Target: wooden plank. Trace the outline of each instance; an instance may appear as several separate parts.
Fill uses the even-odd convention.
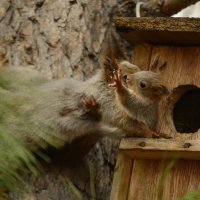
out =
[[[166,151],[159,151],[155,150],[143,151],[139,149],[135,149],[137,150],[123,150],[122,152],[126,155],[132,157],[130,158],[139,159],[157,160],[171,159],[178,158],[178,159],[191,160],[200,160],[200,153],[198,152],[186,152],[176,151],[172,152]]]
[[[112,187],[111,195],[110,200],[127,200],[128,193],[130,181],[132,170],[133,162],[132,158],[128,157],[122,153],[120,152],[119,152],[115,169],[113,182]]]
[[[133,158],[156,159],[172,159],[176,158],[183,159],[196,160],[200,160],[200,141],[196,140],[179,140],[153,139],[123,139],[121,142],[120,146],[120,150],[124,152],[127,155]]]
[[[169,89],[170,93],[179,86],[185,85],[194,85],[200,88],[200,48],[194,47],[181,48],[165,46],[154,46],[152,52],[151,60],[153,60],[158,54],[161,61],[167,61],[166,66],[161,70],[159,72],[165,84]],[[159,118],[157,129],[158,132],[166,133],[175,138],[180,139],[188,139],[195,140],[200,138],[200,129],[198,132],[190,134],[178,134],[175,128],[173,120],[173,112],[174,104],[177,102],[172,99],[176,96],[170,96],[163,100],[160,107]],[[183,115],[184,113],[184,107],[183,109]]]
[[[158,139],[148,138],[150,139],[140,138],[130,139],[124,138],[126,139],[122,139],[119,149],[122,150],[140,150],[138,149],[145,151],[153,150],[164,151],[179,151],[188,152],[186,151],[195,152],[200,152],[200,141],[198,140],[184,140],[166,139]]]
[[[166,199],[177,200],[184,195],[191,192],[195,192],[199,191],[200,187],[200,175],[199,171],[200,167],[200,161],[190,161],[180,160],[176,162],[172,161],[171,160],[171,165],[170,162],[168,162],[170,161],[163,163],[164,170],[163,168],[161,174],[166,173],[163,183],[163,188],[161,192],[160,196],[164,197],[159,199]],[[172,166],[170,168],[169,164]],[[172,168],[171,169],[171,170],[168,169]],[[168,170],[168,175],[167,173]]]
[[[133,52],[133,56],[132,56],[133,58],[132,63],[137,63],[137,66],[139,66],[141,70],[148,70],[149,68],[150,63],[151,59],[152,47],[153,46],[148,44],[142,43],[144,44],[139,44],[134,46]],[[141,54],[142,56],[144,59],[141,59]]]
[[[121,17],[114,20],[116,28],[120,35],[132,44],[141,43],[161,44],[168,45],[191,46],[196,46],[200,45],[200,19],[194,18],[181,18],[159,17],[153,17],[131,18],[127,18]]]
[[[130,200],[148,200],[152,199],[153,200],[157,200],[157,190],[159,182],[159,175],[161,170],[160,165],[160,161],[156,160],[150,162],[147,160],[142,160],[138,159],[134,161],[134,165],[131,177],[131,179],[128,197],[127,199]]]
[[[136,159],[134,163],[129,190],[128,200],[151,200],[149,199],[156,200],[177,200],[181,198],[181,197],[189,192],[197,192],[200,188],[200,175],[199,171],[200,165],[200,161],[193,161],[175,160],[166,160],[162,161],[158,160],[144,160]]]

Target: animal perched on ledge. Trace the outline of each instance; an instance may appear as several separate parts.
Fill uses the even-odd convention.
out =
[[[148,126],[151,130],[155,130],[158,117],[158,110],[160,101],[163,96],[168,94],[168,90],[162,83],[158,74],[150,71],[141,71],[131,74],[126,75],[126,79],[125,84],[122,84],[121,78],[122,74],[120,69],[114,73],[114,83],[109,85],[116,88],[116,99],[121,107],[124,111],[130,118],[135,119],[144,124]],[[156,136],[157,133],[153,133],[153,136]],[[148,137],[148,134],[144,136]],[[157,136],[159,136],[158,132]]]
[[[95,134],[98,136],[103,136],[108,135],[114,137],[132,136],[143,137],[160,137],[159,133],[155,133],[155,125],[157,117],[157,109],[160,98],[165,92],[167,88],[160,88],[160,81],[157,74],[150,72],[140,72],[138,67],[126,61],[118,63],[118,67],[122,74],[116,74],[108,78],[108,72],[112,67],[108,59],[104,65],[104,69],[99,72],[90,79],[84,82],[73,79],[63,80],[59,80],[48,82],[42,75],[35,71],[30,69],[19,67],[8,67],[3,69],[0,74],[0,94],[1,98],[0,103],[0,121],[9,132],[23,139],[32,149],[37,146],[44,147],[48,144],[56,146],[66,142],[70,142],[76,138],[89,134]],[[108,79],[115,82],[116,92],[114,88],[110,87]],[[141,83],[146,84],[147,88],[143,88]]]

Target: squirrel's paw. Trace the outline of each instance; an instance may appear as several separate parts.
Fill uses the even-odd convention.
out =
[[[153,132],[152,137],[153,138],[159,138],[172,139],[172,137],[167,134],[158,132]]]
[[[171,139],[172,137],[167,134],[162,133],[153,131],[148,131],[143,135],[147,138],[160,138]]]
[[[83,107],[85,112],[87,113],[88,112],[97,112],[99,109],[99,104],[97,103],[95,98],[93,97],[95,96],[90,96],[88,97],[83,97],[81,102],[82,102]]]
[[[113,83],[109,84],[110,87],[114,87],[118,88],[121,87],[121,70],[120,69],[118,70],[113,71],[113,75],[112,78]]]

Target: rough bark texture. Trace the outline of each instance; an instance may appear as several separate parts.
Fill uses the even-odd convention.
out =
[[[105,39],[109,29],[112,29],[112,20],[114,15],[120,15],[124,16],[126,12],[135,13],[131,10],[135,5],[134,1],[129,0],[125,1],[109,0],[33,0],[0,0],[0,67],[5,64],[17,66],[24,66],[34,68],[41,72],[50,79],[66,78],[73,77],[83,80],[91,76],[100,65],[99,56],[103,54],[102,47],[107,41]],[[62,165],[52,165],[44,167],[43,174],[36,178],[32,177],[27,178],[30,183],[34,186],[32,191],[26,195],[26,200],[50,200],[79,199],[75,194],[75,190],[70,188],[69,184],[64,184],[67,177],[83,195],[85,199],[95,199],[91,197],[90,183],[94,183],[96,192],[96,199],[109,200],[113,171],[115,164],[115,158],[118,142],[105,138],[96,145],[85,158],[77,163],[76,167],[68,167],[64,164]],[[89,174],[88,163],[91,169],[93,168],[93,175]],[[11,199],[18,199],[16,196]],[[95,179],[90,181],[93,177]]]
[[[24,66],[34,68],[41,72],[50,79],[66,78],[73,77],[84,80],[91,76],[101,65],[100,57],[104,54],[103,47],[108,42],[107,37],[109,30],[113,29],[112,24],[114,16],[135,16],[135,3],[140,0],[33,0],[0,0],[0,67],[5,64],[17,66]],[[76,166],[70,167],[68,163],[63,162],[61,157],[65,157],[65,152],[59,152],[53,156],[59,156],[60,163],[45,165],[42,174],[37,177],[27,177],[27,179],[33,187],[31,191],[27,193],[25,200],[76,200],[81,198],[76,195],[76,190],[80,191],[84,199],[105,200],[109,200],[116,154],[118,145],[118,141],[105,138],[95,145],[95,146],[84,159],[77,161]],[[95,186],[96,198],[91,196],[94,191],[94,187],[91,192],[90,184]],[[18,199],[18,198],[12,195],[12,199]],[[69,186],[74,185],[75,189]]]
[[[83,1],[78,1],[58,0],[59,1],[48,0],[27,1],[19,0],[11,1],[3,0],[0,3],[0,18],[1,22],[0,27],[1,33],[0,31],[1,38],[0,42],[1,46],[1,55],[5,55],[9,64],[14,65],[30,65],[40,70],[51,79],[52,78],[56,78],[76,76],[81,79],[88,76],[98,67],[98,63],[96,55],[99,53],[106,33],[111,23],[110,17],[112,10],[116,4],[115,0],[105,1],[91,1],[87,0]]]

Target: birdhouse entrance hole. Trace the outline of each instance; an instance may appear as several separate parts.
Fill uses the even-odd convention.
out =
[[[173,112],[172,110],[173,116],[173,120],[176,131],[180,133],[192,133],[197,132],[200,127],[200,88],[197,87],[192,85],[188,85],[184,86],[180,86],[174,90],[174,94],[172,97],[172,101],[174,96],[175,97],[173,103],[174,101]]]

